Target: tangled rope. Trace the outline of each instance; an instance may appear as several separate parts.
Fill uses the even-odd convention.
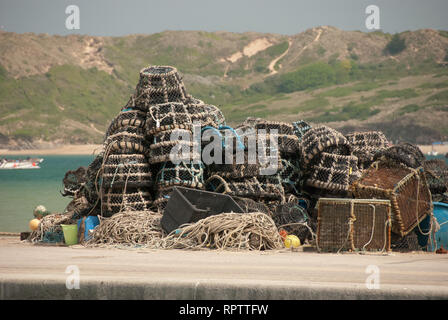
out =
[[[162,215],[158,213],[145,211],[124,211],[114,215],[109,218],[104,218],[100,217],[100,223],[93,231],[90,239],[86,242],[86,246],[114,246],[118,245],[137,246],[141,246],[158,248],[163,235],[163,231],[161,227],[160,222]]]
[[[174,231],[163,240],[163,247],[167,249],[179,249],[183,248],[190,249],[195,249],[210,248],[223,250],[224,249],[238,249],[255,250],[278,249],[282,248],[282,241],[274,222],[269,216],[263,213],[256,212],[256,213],[241,214],[235,213],[225,213],[208,217],[193,224],[189,224],[182,226],[178,231]]]
[[[75,222],[72,218],[72,214],[68,213],[69,214],[61,214],[57,213],[55,214],[51,214],[46,216],[42,218],[37,229],[33,231],[28,239],[29,241],[34,242],[44,241],[47,233],[56,234],[62,234],[62,229],[61,224],[71,224]]]

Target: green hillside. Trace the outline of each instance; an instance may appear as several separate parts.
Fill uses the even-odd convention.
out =
[[[251,115],[275,120],[292,121],[304,119],[313,123],[325,123],[344,132],[367,129],[381,129],[393,140],[405,140],[418,143],[429,143],[435,140],[448,140],[448,39],[446,31],[422,30],[391,35],[378,32],[368,33],[342,31],[332,27],[319,27],[290,37],[274,34],[183,31],[170,31],[149,35],[132,35],[124,37],[56,36],[0,32],[0,147],[19,147],[44,141],[63,143],[100,143],[109,122],[127,101],[137,84],[139,70],[148,65],[171,65],[176,67],[183,76],[187,89],[193,96],[220,107],[232,126]]]

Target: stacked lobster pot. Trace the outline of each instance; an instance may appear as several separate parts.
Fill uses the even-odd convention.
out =
[[[360,177],[360,172],[358,168],[358,158],[352,154],[351,146],[348,140],[339,132],[326,126],[319,126],[309,129],[303,136],[301,142],[301,163],[305,171],[304,184],[304,188],[310,190],[310,194],[321,196],[340,196],[345,197],[349,189],[350,185]]]
[[[183,186],[193,188],[204,189],[204,165],[201,160],[200,143],[201,128],[205,126],[217,127],[217,122],[223,122],[224,118],[219,109],[211,105],[207,105],[187,94],[183,83],[176,69],[172,67],[154,66],[141,70],[140,75],[140,81],[135,95],[129,100],[135,105],[144,105],[147,109],[145,131],[148,144],[148,162],[151,166],[154,177],[154,205],[159,211],[163,211],[174,186]]]
[[[135,106],[126,106],[111,122],[106,132],[100,172],[101,178],[101,188],[100,192],[101,204],[101,212],[103,216],[111,216],[123,210],[149,210],[152,204],[152,198],[150,192],[150,188],[152,184],[152,176],[151,169],[148,163],[147,157],[149,149],[149,145],[145,138],[145,134],[144,130],[146,119],[146,113]]]
[[[217,133],[221,140],[227,157],[222,164],[210,164],[209,169],[209,177],[207,181],[207,190],[228,194],[238,197],[248,198],[268,205],[273,202],[280,203],[285,203],[285,190],[280,172],[284,174],[283,180],[293,183],[287,178],[294,179],[300,175],[298,169],[280,156],[284,153],[289,154],[297,154],[298,139],[292,132],[292,126],[286,123],[266,121],[262,119],[249,118],[235,129],[228,127],[222,128]],[[232,141],[229,147],[228,141]],[[246,202],[243,206],[249,204]]]
[[[387,199],[391,201],[392,211],[392,249],[407,249],[412,250],[426,245],[429,233],[433,226],[431,191],[426,179],[428,174],[424,169],[425,157],[417,146],[407,143],[400,143],[374,154],[374,163],[364,171],[360,179],[354,183],[352,187],[354,196],[358,198],[373,199]],[[423,228],[423,224],[428,226]]]
[[[373,163],[375,154],[384,151],[388,146],[388,140],[382,132],[378,131],[370,131],[366,132],[354,132],[346,135],[346,137],[352,147],[352,154],[358,158],[358,166],[360,170],[366,169]]]

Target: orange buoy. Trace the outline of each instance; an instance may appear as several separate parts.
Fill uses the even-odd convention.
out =
[[[29,228],[33,231],[37,230],[38,226],[39,228],[40,220],[38,219],[32,219],[29,223]]]

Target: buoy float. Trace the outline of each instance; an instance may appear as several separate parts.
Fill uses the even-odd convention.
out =
[[[32,219],[29,223],[29,228],[33,231],[37,230],[38,226],[39,228],[40,220],[38,219]]]
[[[47,211],[47,209],[42,205],[37,205],[33,211],[33,213],[34,217],[38,219],[42,219],[44,216],[48,214]]]
[[[300,246],[301,245],[300,240],[297,236],[293,235],[287,235],[284,241],[285,247],[288,248],[296,248]]]

